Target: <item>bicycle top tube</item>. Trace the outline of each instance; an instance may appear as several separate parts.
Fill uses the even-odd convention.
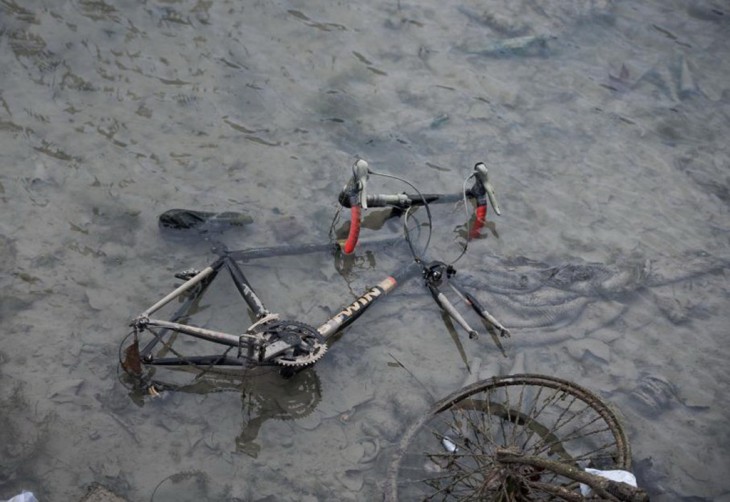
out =
[[[254,248],[238,250],[229,250],[224,247],[214,247],[213,252],[221,256],[227,256],[238,261],[242,261],[283,256],[293,256],[327,251],[336,252],[340,249],[340,244],[335,242],[323,243],[284,245]],[[387,246],[398,243],[402,241],[402,237],[390,237],[382,239],[370,239],[362,241],[363,245],[375,247]]]

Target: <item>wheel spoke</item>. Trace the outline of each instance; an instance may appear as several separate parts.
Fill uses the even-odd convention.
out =
[[[550,463],[525,464],[512,460],[509,464],[497,460],[497,452],[506,450],[517,455],[539,457],[573,466],[597,465],[601,468],[627,468],[630,457],[624,433],[616,416],[599,398],[582,388],[560,379],[535,375],[518,375],[510,377],[498,377],[468,386],[436,403],[425,417],[415,423],[406,433],[401,443],[400,453],[389,470],[390,497],[385,499],[409,498],[415,493],[421,500],[559,500],[563,495],[580,497],[577,483],[566,477],[566,469],[560,469],[558,474],[549,468]]]

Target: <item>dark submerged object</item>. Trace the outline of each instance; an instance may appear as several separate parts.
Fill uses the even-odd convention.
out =
[[[159,217],[159,225],[164,228],[176,230],[181,230],[194,229],[204,232],[211,230],[222,230],[229,227],[238,227],[252,223],[253,219],[248,214],[237,212],[208,212],[186,209],[172,209],[162,213]]]

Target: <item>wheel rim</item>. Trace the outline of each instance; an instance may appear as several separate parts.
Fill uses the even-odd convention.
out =
[[[604,401],[586,389],[566,380],[547,376],[526,374],[492,378],[465,387],[434,404],[429,411],[409,427],[402,439],[388,473],[386,500],[560,500],[555,495],[555,488],[579,494],[578,484],[567,478],[524,465],[499,463],[495,458],[496,449],[507,449],[515,453],[540,457],[581,468],[626,469],[630,468],[630,447],[618,417]]]

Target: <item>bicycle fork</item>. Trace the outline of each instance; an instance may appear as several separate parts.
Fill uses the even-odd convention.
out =
[[[488,312],[478,300],[451,279],[455,275],[456,271],[451,265],[447,265],[441,262],[434,262],[424,268],[424,277],[426,281],[426,285],[437,304],[457,323],[469,334],[470,339],[477,339],[479,334],[466,320],[444,293],[438,287],[445,283],[454,291],[459,298],[472,308],[482,321],[502,354],[507,356],[499,337],[511,337],[510,331]]]

